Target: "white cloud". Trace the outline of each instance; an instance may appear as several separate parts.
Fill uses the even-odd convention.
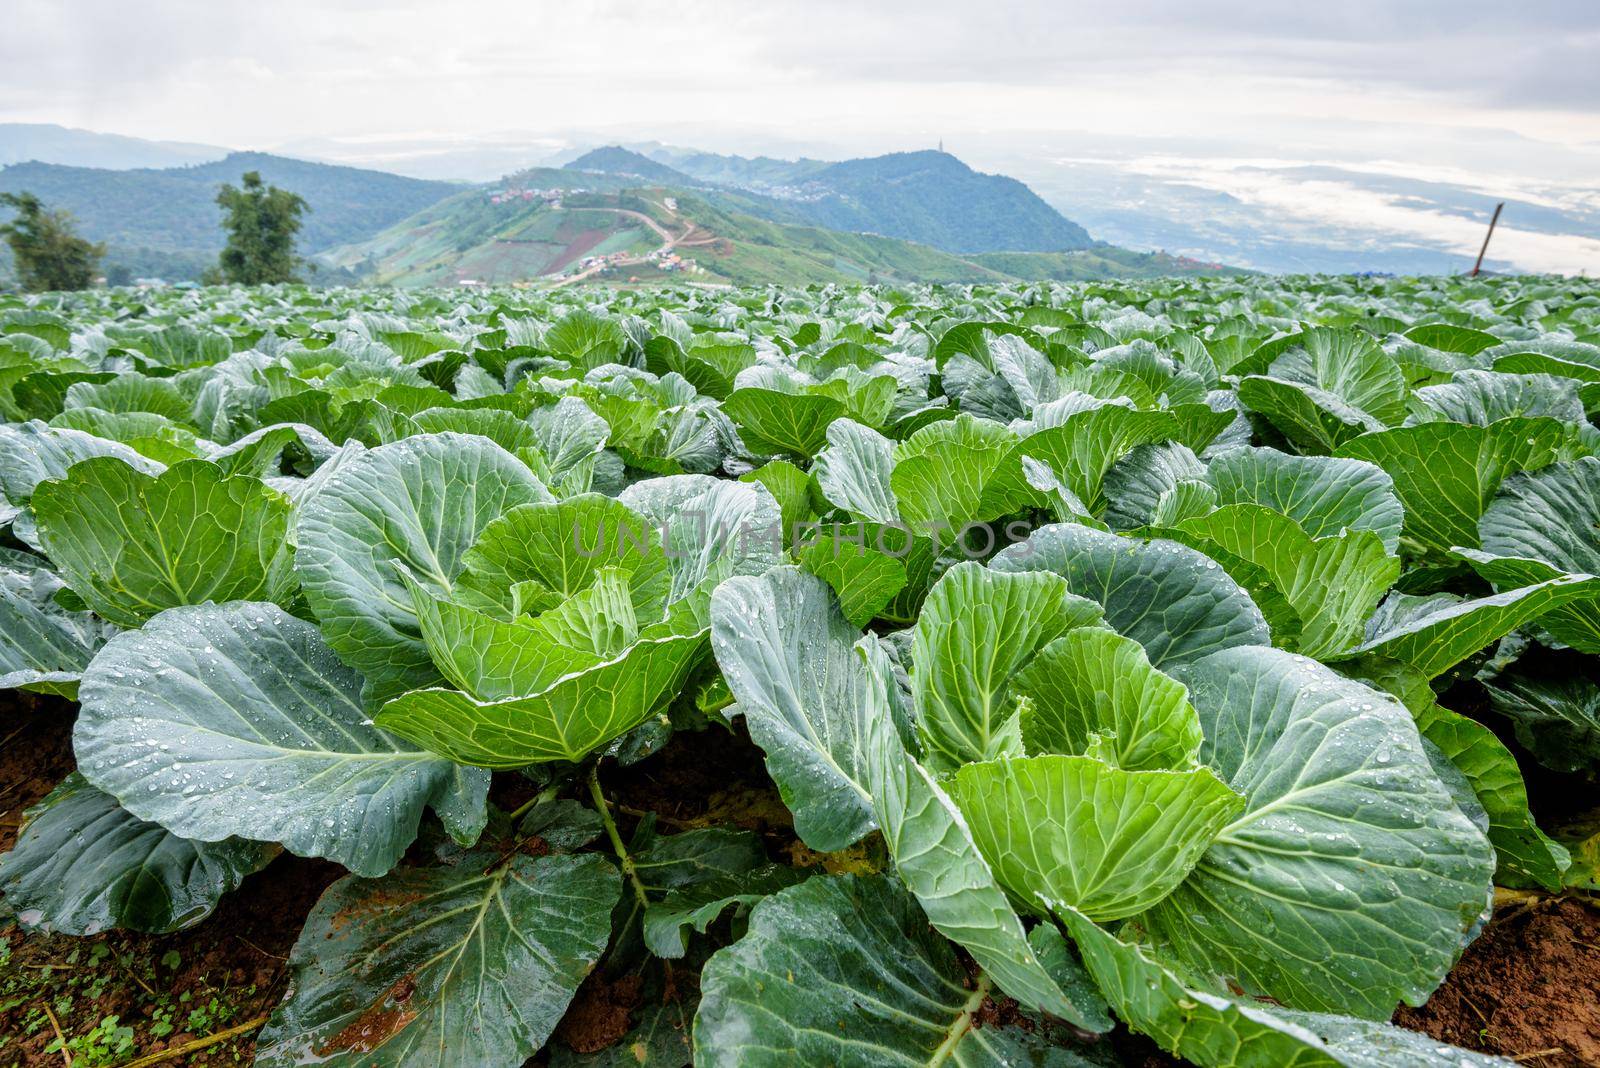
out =
[[[1377,248],[1402,240],[1459,254],[1465,267],[1474,259],[1483,240],[1487,218],[1475,219],[1445,212],[1349,181],[1304,178],[1293,172],[1303,167],[1303,162],[1272,159],[1197,160],[1171,157],[1151,157],[1127,163],[1126,170],[1156,178],[1183,182],[1223,192],[1260,211],[1293,220],[1301,227],[1352,235],[1343,246]],[[1495,230],[1490,251],[1491,259],[1511,262],[1524,270],[1567,274],[1600,273],[1600,239],[1566,234],[1543,233],[1517,227],[1513,216]],[[1387,173],[1375,166],[1362,169],[1374,175]]]
[[[6,32],[0,36],[0,121],[35,121],[246,148],[367,142],[372,163],[462,142],[501,150],[605,139],[673,140],[718,150],[846,155],[928,146],[943,136],[973,163],[991,169],[1118,144],[1121,159],[1180,154],[1215,182],[1271,211],[1312,219],[1351,211],[1431,242],[1460,221],[1340,196],[1333,207],[1281,175],[1245,178],[1230,156],[1318,161],[1581,206],[1595,196],[1600,172],[1600,3],[1584,0],[1353,0],[1316,6],[1268,0],[1129,0],[985,0],[683,0],[669,5],[623,0],[141,0],[7,0]],[[1542,265],[1568,261],[1543,235],[1509,233],[1506,240]]]
[[[1600,43],[1600,5],[1529,1],[1510,14],[1501,4],[1432,0],[1399,4],[1360,0],[1308,9],[1243,0],[1201,5],[1166,0],[1129,4],[928,0],[769,0],[759,3],[701,0],[659,6],[609,0],[467,0],[447,3],[218,0],[10,0],[7,33],[0,43],[0,118],[98,125],[147,136],[265,144],[307,136],[393,135],[415,130],[551,129],[684,119],[793,130],[811,140],[879,134],[942,121],[952,130],[1059,129],[1173,135],[1200,128],[1222,137],[1243,137],[1266,118],[1302,120],[1310,137],[1332,118],[1518,129],[1568,144],[1600,139],[1600,79],[1574,75],[1574,60]]]

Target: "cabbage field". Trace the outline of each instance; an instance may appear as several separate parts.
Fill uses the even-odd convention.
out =
[[[1596,893],[1595,783],[1600,761],[1600,296],[1587,280],[1248,278],[1000,287],[394,291],[273,287],[0,299],[0,791],[0,846],[0,974],[31,945],[101,944],[106,974],[132,939],[181,959],[191,935],[250,916],[286,929],[260,1019],[190,1023],[186,1047],[124,1016],[127,1040],[88,1046],[47,995],[1,996],[0,1063],[201,1063],[226,1047],[258,1065],[1051,1066],[1449,1066],[1586,1061],[1595,1048],[1457,1046],[1389,1021],[1426,1003],[1500,912]],[[327,871],[301,912],[214,911]],[[54,753],[64,778],[31,791],[7,768]],[[1552,977],[1580,1001],[1597,989],[1594,970]]]

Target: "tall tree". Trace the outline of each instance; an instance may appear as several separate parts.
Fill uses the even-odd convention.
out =
[[[296,270],[300,262],[294,254],[294,238],[301,226],[301,215],[310,209],[304,199],[294,193],[264,184],[258,172],[252,171],[242,175],[242,189],[226,183],[220,190],[216,201],[224,210],[224,226],[229,237],[219,260],[220,279],[232,283],[254,285],[297,281]]]
[[[50,211],[30,192],[0,194],[0,203],[16,210],[15,218],[0,227],[12,251],[18,275],[24,288],[32,291],[81,290],[92,285],[105,246],[92,243],[77,235],[70,214],[62,210]]]

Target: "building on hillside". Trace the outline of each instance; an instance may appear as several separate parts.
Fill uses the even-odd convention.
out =
[[[540,201],[554,208],[560,208],[563,196],[569,193],[578,193],[584,190],[503,188],[490,193],[488,199],[491,204],[519,203],[528,203]]]

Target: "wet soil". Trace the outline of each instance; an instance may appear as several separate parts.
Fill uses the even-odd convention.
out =
[[[642,978],[637,974],[622,975],[614,980],[608,979],[601,969],[591,973],[580,987],[570,1007],[557,1028],[555,1037],[579,1054],[593,1053],[612,1047],[621,1041],[631,1029],[633,1015],[642,1003]]]
[[[325,887],[344,872],[335,864],[284,855],[223,899],[214,915],[192,929],[160,937],[119,931],[91,937],[26,935],[17,928],[0,923],[0,937],[10,958],[0,968],[0,1034],[11,1038],[0,1050],[0,1065],[65,1063],[59,1054],[44,1054],[57,1028],[70,1039],[92,1033],[108,1016],[132,1031],[130,1056],[153,1053],[216,1034],[268,1015],[283,993],[287,955],[308,912]],[[232,1064],[253,1050],[254,1029],[172,1062],[176,1064]],[[42,1009],[48,1005],[57,1017],[53,1025]]]
[[[75,767],[71,750],[71,733],[77,706],[62,699],[35,695],[17,691],[0,691],[0,854],[12,848],[24,810],[38,802]]]
[[[1571,898],[1546,900],[1530,906],[1504,909],[1466,953],[1442,986],[1422,1009],[1402,1009],[1394,1021],[1465,1048],[1504,1055],[1537,1068],[1600,1065],[1600,909]]]
[[[629,767],[603,766],[602,779],[608,797],[619,807],[619,816],[637,820],[641,813],[655,813],[663,831],[670,833],[692,826],[731,825],[765,835],[779,854],[787,852],[787,842],[793,842],[792,819],[765,770],[762,752],[749,740],[741,718],[735,720],[732,731],[715,725],[699,732],[679,732],[662,751]]]

